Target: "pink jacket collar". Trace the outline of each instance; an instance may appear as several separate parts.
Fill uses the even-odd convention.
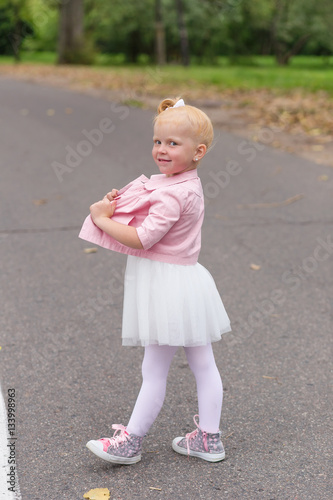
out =
[[[152,175],[145,183],[145,188],[149,191],[151,191],[161,187],[165,187],[184,182],[190,179],[194,179],[198,178],[197,169],[193,169],[173,176],[168,177],[164,174],[160,174]]]

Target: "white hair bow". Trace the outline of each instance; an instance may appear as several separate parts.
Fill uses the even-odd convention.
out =
[[[185,106],[184,100],[183,99],[179,99],[175,104],[175,105],[171,107],[175,108],[178,107]]]

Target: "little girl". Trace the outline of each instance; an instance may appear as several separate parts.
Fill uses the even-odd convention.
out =
[[[128,254],[125,276],[122,335],[122,344],[129,346],[139,345],[145,348],[142,366],[142,386],[127,426],[113,424],[114,436],[89,441],[86,446],[101,459],[118,464],[134,464],[141,459],[142,441],[160,412],[165,396],[167,377],[171,362],[179,346],[183,346],[190,367],[196,379],[199,413],[193,418],[197,429],[183,437],[174,438],[172,445],[173,450],[180,454],[193,456],[212,462],[223,460],[225,456],[219,429],[223,394],[222,381],[215,362],[211,343],[220,339],[222,334],[231,330],[230,322],[212,277],[197,261],[201,245],[201,230],[204,214],[203,190],[196,168],[213,142],[213,127],[207,115],[196,107],[185,105],[183,100],[164,99],[161,103],[154,121],[153,158],[161,173],[149,179],[142,175],[120,190],[114,189],[101,200],[93,205],[80,233],[81,238],[113,250]]]

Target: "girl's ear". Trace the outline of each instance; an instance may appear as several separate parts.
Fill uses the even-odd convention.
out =
[[[207,146],[204,144],[199,144],[196,149],[195,156],[194,155],[194,160],[197,161],[201,160],[203,158],[207,151]]]

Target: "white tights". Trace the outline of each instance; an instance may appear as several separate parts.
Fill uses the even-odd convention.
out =
[[[167,377],[172,360],[178,348],[174,346],[167,346],[151,345],[146,347],[142,367],[143,382],[127,428],[127,433],[142,436],[146,434],[161,410],[165,397]],[[216,365],[211,344],[205,346],[189,347],[184,348],[188,362],[196,380],[198,399],[200,428],[209,433],[218,432],[222,406],[223,392],[222,381]]]

